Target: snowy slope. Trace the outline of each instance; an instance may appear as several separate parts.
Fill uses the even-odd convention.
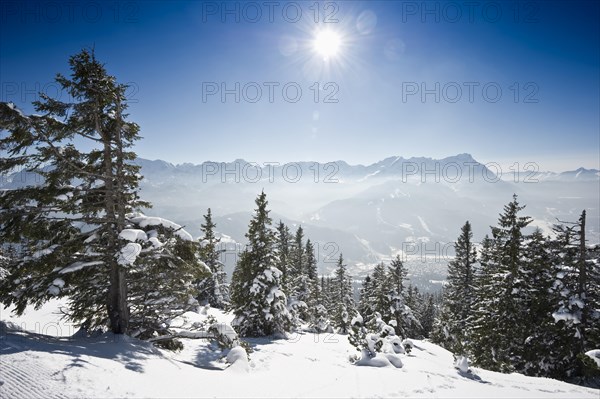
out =
[[[599,398],[600,391],[580,387],[549,379],[533,378],[515,374],[508,375],[477,369],[465,376],[454,368],[452,355],[444,349],[425,341],[414,341],[416,349],[408,356],[403,355],[404,368],[376,368],[355,366],[347,360],[356,351],[349,345],[346,336],[331,334],[299,334],[287,340],[250,339],[253,348],[249,372],[229,369],[223,359],[226,354],[205,340],[183,340],[186,348],[178,353],[163,351],[137,340],[108,334],[93,338],[54,337],[19,330],[9,322],[33,327],[38,317],[51,324],[49,309],[59,303],[55,302],[38,311],[32,311],[20,319],[12,317],[3,309],[0,317],[8,322],[3,324],[0,340],[0,398],[135,397],[399,397],[434,397],[443,398],[490,397]],[[226,322],[232,317],[211,309],[209,313]],[[189,321],[200,320],[206,316],[188,313]]]

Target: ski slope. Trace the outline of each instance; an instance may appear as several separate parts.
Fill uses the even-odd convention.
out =
[[[183,397],[188,398],[209,397],[304,398],[343,397],[368,398],[379,397],[494,398],[599,398],[600,391],[545,378],[534,378],[516,374],[502,374],[474,368],[471,373],[462,373],[453,367],[453,358],[451,353],[429,342],[414,340],[415,347],[410,355],[402,355],[403,368],[375,368],[354,366],[348,359],[356,352],[343,335],[331,334],[297,334],[286,340],[250,339],[253,349],[248,369],[230,367],[224,360],[226,353],[207,340],[183,339],[185,349],[177,353],[161,350],[136,339],[106,334],[92,338],[71,337],[73,327],[58,321],[59,315],[55,313],[62,303],[54,301],[19,318],[11,316],[7,310],[1,310],[0,317],[3,321],[0,333],[0,398],[42,398]],[[207,312],[225,323],[231,320],[230,315],[211,309]],[[184,323],[202,320],[206,315],[187,313]]]

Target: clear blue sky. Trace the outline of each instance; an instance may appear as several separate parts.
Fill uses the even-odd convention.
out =
[[[599,168],[600,136],[600,7],[597,1],[470,2],[372,1],[313,2],[89,1],[60,3],[53,1],[28,2],[4,0],[0,3],[0,76],[2,101],[12,101],[29,112],[36,88],[55,94],[54,73],[67,73],[68,56],[93,45],[97,55],[120,81],[132,83],[130,118],[141,125],[143,138],[136,148],[139,156],[176,162],[229,161],[240,157],[254,162],[307,160],[324,161],[343,159],[351,163],[370,163],[392,155],[441,157],[469,151],[478,161],[508,163],[538,162],[542,169],[565,170],[581,166]],[[329,30],[340,39],[337,53],[326,58],[315,51],[314,38],[318,30]],[[234,91],[238,83],[240,102],[229,92],[222,103],[221,87]],[[333,92],[338,103],[323,102]],[[298,101],[292,102],[299,87],[303,91]],[[211,95],[207,89],[220,90]],[[320,87],[317,103],[314,95]]]

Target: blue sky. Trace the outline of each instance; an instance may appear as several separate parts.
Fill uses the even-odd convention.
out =
[[[470,2],[372,1],[312,2],[88,1],[62,3],[53,1],[25,2],[8,0],[0,3],[0,63],[1,101],[12,101],[29,112],[36,89],[55,94],[54,73],[67,73],[68,56],[93,45],[98,57],[121,82],[130,82],[130,119],[140,124],[143,139],[136,147],[139,156],[176,162],[229,161],[240,158],[255,162],[310,160],[323,162],[342,159],[350,163],[370,163],[393,155],[442,157],[469,151],[479,161],[504,164],[537,162],[542,170],[565,170],[579,167],[600,168],[600,27],[600,7],[596,1]],[[328,29],[340,38],[338,53],[325,58],[314,50],[316,32]],[[229,90],[222,101],[221,88]]]

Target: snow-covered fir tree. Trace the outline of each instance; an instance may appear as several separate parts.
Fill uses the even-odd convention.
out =
[[[267,206],[268,202],[264,190],[257,198],[255,202],[257,207],[246,234],[248,241],[247,247],[240,257],[233,274],[231,286],[231,303],[235,318],[232,324],[241,336],[282,335],[293,328],[293,320],[287,308],[287,298],[281,287],[282,272],[276,267],[277,261],[277,254],[275,248],[276,234],[271,228],[271,220]]]
[[[319,296],[320,294],[320,302],[324,307],[329,318],[331,320],[336,311],[336,307],[337,303],[336,298],[333,297],[333,287],[332,278],[328,276],[321,276],[320,281]]]
[[[447,283],[444,289],[444,295],[443,304],[439,319],[436,323],[436,331],[434,335],[437,342],[457,355],[466,355],[465,344],[468,337],[469,323],[472,317],[475,298],[474,287],[474,271],[476,260],[476,251],[472,241],[473,235],[470,224],[468,220],[461,229],[461,233],[454,246],[455,250],[455,258],[448,265]]]
[[[576,223],[564,223],[555,227],[556,237],[553,243],[553,252],[556,263],[556,278],[552,287],[556,300],[552,314],[560,338],[559,343],[563,360],[561,373],[572,378],[581,377],[584,373],[584,365],[581,357],[585,351],[596,348],[600,346],[600,294],[598,286],[600,285],[600,272],[597,247],[588,248],[586,244],[586,211],[584,210]]]
[[[289,281],[290,279],[289,298],[288,302],[290,310],[299,321],[309,321],[310,318],[308,305],[311,293],[311,281],[308,273],[306,248],[304,242],[304,233],[302,227],[298,225],[291,248],[290,257],[291,263]]]
[[[472,346],[473,355],[479,365],[494,370],[507,372],[513,370],[519,356],[521,343],[527,337],[523,320],[528,313],[524,306],[525,284],[525,238],[522,231],[532,220],[528,217],[519,216],[519,212],[525,208],[517,202],[517,198],[515,194],[512,201],[504,207],[504,211],[498,219],[498,226],[492,228],[493,245],[485,249],[491,253],[481,256],[486,258],[485,275],[479,282],[484,285],[479,287],[480,297],[475,311],[472,332],[474,342]]]
[[[196,281],[202,278],[211,276],[211,269],[198,258],[198,242],[192,240],[191,236],[179,226],[167,220],[155,217],[149,217],[139,213],[127,214],[127,224],[120,237],[129,241],[130,248],[122,252],[118,262],[127,265],[128,291],[128,303],[130,310],[130,335],[142,339],[160,339],[160,344],[172,343],[177,333],[171,329],[171,321],[189,311],[195,311],[198,307]],[[84,301],[85,293],[74,293],[71,299],[78,303]]]
[[[557,276],[556,260],[553,256],[549,238],[545,237],[540,230],[536,229],[526,242],[524,267],[525,282],[524,308],[530,312],[521,322],[526,325],[527,336],[524,341],[521,354],[515,368],[524,374],[538,376],[557,377],[564,372],[565,345],[557,345],[557,339],[560,335],[559,327],[555,324],[552,317],[559,295],[553,288]]]
[[[344,262],[342,253],[340,255],[335,272],[335,275],[331,281],[330,295],[333,299],[331,312],[332,318],[332,323],[339,333],[348,333],[350,329],[350,323],[352,319],[356,314],[356,310],[352,287],[352,282],[347,270],[347,266]]]
[[[288,226],[286,225],[280,220],[277,226],[276,242],[277,262],[277,267],[282,273],[282,288],[286,293],[290,293],[290,275],[291,269],[290,265],[291,261],[290,254],[290,249],[293,239],[293,237]]]
[[[374,315],[375,311],[375,293],[374,284],[371,275],[368,275],[363,279],[361,288],[359,290],[359,302],[357,308],[357,310],[363,319],[364,320],[368,320]]]
[[[229,303],[229,287],[226,274],[224,270],[224,265],[220,260],[223,250],[218,248],[220,241],[215,235],[216,224],[213,222],[211,210],[209,207],[204,217],[204,223],[200,225],[204,235],[200,239],[199,258],[207,265],[211,272],[211,275],[203,279],[198,282],[198,299],[201,304],[207,303],[216,308],[225,309]]]
[[[421,325],[407,301],[409,297],[412,301],[411,293],[406,287],[405,282],[408,278],[408,272],[398,254],[391,262],[388,273],[391,289],[390,295],[392,311],[391,317],[394,323],[390,322],[396,330],[396,334],[400,337],[406,338],[410,336],[414,337],[415,332],[420,331]]]
[[[425,295],[421,312],[421,317],[420,322],[422,329],[422,334],[424,338],[430,338],[431,333],[433,329],[434,323],[437,316],[437,307],[434,294],[429,293]]]
[[[308,238],[305,246],[306,262],[306,273],[309,287],[309,291],[307,303],[308,307],[308,322],[314,322],[325,315],[322,311],[327,311],[323,305],[321,297],[322,297],[320,290],[320,282],[317,270],[317,260],[315,256],[315,252],[314,247],[310,239]]]
[[[392,312],[393,308],[392,303],[392,281],[388,277],[387,269],[384,263],[382,261],[373,268],[372,278],[374,289],[374,308],[375,312],[379,313],[381,319],[389,321],[392,317]]]
[[[54,297],[70,297],[75,309],[68,317],[78,322],[85,322],[91,327],[108,324],[114,333],[126,333],[129,328],[129,316],[126,267],[116,260],[127,242],[118,236],[127,224],[126,215],[133,210],[148,205],[138,199],[139,167],[132,163],[136,155],[129,149],[138,138],[139,126],[127,120],[127,86],[119,83],[106,70],[91,51],[84,50],[69,59],[71,74],[68,78],[58,73],[56,80],[60,88],[69,94],[70,102],[54,99],[43,93],[34,104],[36,114],[27,116],[11,103],[0,103],[0,128],[11,133],[0,141],[0,151],[9,155],[0,162],[0,175],[18,168],[40,176],[41,183],[2,192],[0,196],[0,242],[27,245],[29,254],[16,262],[2,287],[0,300],[6,305],[15,305],[16,313],[22,313],[28,304],[39,305]],[[73,294],[86,291],[85,303],[78,303]]]
[[[407,288],[407,293],[405,299],[405,314],[404,321],[406,324],[407,337],[414,338],[422,338],[422,326],[420,322],[422,315],[421,313],[423,301],[423,297],[416,286],[410,284]]]

